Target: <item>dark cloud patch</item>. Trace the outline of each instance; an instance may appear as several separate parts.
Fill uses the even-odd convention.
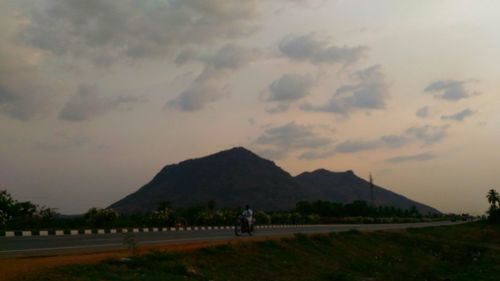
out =
[[[419,127],[411,127],[406,130],[406,134],[426,144],[432,144],[436,143],[440,141],[447,136],[447,130],[449,126],[448,125],[440,126],[436,126],[427,125]]]
[[[466,109],[451,115],[445,115],[441,116],[441,119],[446,120],[453,120],[461,122],[465,120],[464,119],[470,116],[475,114],[477,112],[467,108]]]
[[[267,112],[272,113],[276,113],[283,112],[287,111],[291,103],[304,97],[310,94],[310,90],[314,85],[314,80],[311,76],[291,73],[288,73],[283,75],[279,78],[271,83],[268,88],[267,98],[265,96],[265,100],[269,102],[276,102],[279,104],[272,108],[267,110]]]
[[[107,97],[101,93],[95,85],[85,84],[81,84],[76,94],[71,97],[59,113],[59,118],[64,120],[76,122],[83,121],[102,115],[114,109],[122,108],[124,106],[143,101],[145,100],[135,97],[129,96]]]
[[[202,109],[208,104],[219,100],[224,96],[228,95],[227,89],[226,89],[218,83],[213,81],[197,81],[193,82],[189,88],[179,94],[178,97],[167,102],[165,108],[175,108],[182,111],[190,112],[197,111]]]
[[[290,152],[301,149],[317,149],[326,147],[334,143],[331,139],[320,136],[315,133],[312,128],[304,125],[296,124],[294,121],[281,126],[273,127],[266,129],[264,133],[255,140],[255,144],[259,145],[266,155],[273,155],[275,160],[276,159],[284,157]]]
[[[52,83],[44,74],[40,72],[35,64],[28,62],[21,57],[33,55],[21,47],[10,46],[2,43],[0,46],[0,113],[15,119],[26,121],[43,116],[48,112],[51,106],[51,102],[56,93],[57,83]]]
[[[183,65],[190,62],[199,60],[200,57],[200,53],[196,50],[195,49],[190,47],[186,47],[178,53],[174,61],[177,65]]]
[[[427,125],[420,127],[413,127],[408,129],[402,134],[395,134],[385,135],[375,139],[361,140],[349,140],[339,143],[335,146],[334,152],[339,153],[356,153],[364,151],[386,148],[393,149],[400,148],[417,141],[429,145],[440,141],[447,136],[446,133],[448,126],[433,126]],[[310,157],[313,157],[317,155],[321,155],[321,153],[313,152]],[[309,153],[303,157],[305,158],[309,157]],[[328,155],[329,151],[324,152]]]
[[[425,118],[429,116],[430,114],[430,108],[427,106],[425,106],[421,108],[416,111],[416,116],[420,117],[421,118]]]
[[[393,157],[385,160],[388,162],[391,163],[398,163],[414,161],[426,161],[431,160],[435,158],[435,155],[427,152],[424,153],[423,153],[412,155],[408,155]]]
[[[314,84],[314,80],[310,76],[306,75],[294,74],[289,73],[285,74],[278,79],[272,82],[269,87],[270,94],[267,101],[289,102],[300,99],[308,95],[310,90]]]
[[[307,151],[299,155],[299,159],[304,160],[310,160],[325,159],[331,157],[336,154],[336,151],[333,149],[328,149],[324,150],[313,150]]]
[[[277,106],[267,109],[266,110],[267,113],[274,114],[286,112],[288,111],[290,107],[290,103],[284,102],[280,103]]]
[[[19,1],[0,1],[0,114],[19,120],[28,121],[46,116],[52,108],[52,102],[58,93],[59,83],[50,79],[50,74],[43,71],[40,66],[40,53],[18,42],[18,33],[24,19],[18,10]]]
[[[256,49],[251,49],[231,43],[229,43],[222,46],[212,54],[206,54],[199,56],[198,60],[204,64],[204,69],[201,73],[195,80],[195,82],[205,81],[213,79],[217,79],[227,75],[253,61],[259,57],[259,51]]]
[[[380,147],[381,146],[381,142],[377,140],[372,141],[368,140],[369,141],[357,140],[348,140],[341,143],[337,144],[335,148],[335,152],[342,153],[354,153],[362,151],[375,149]]]
[[[458,80],[438,80],[440,81],[435,81],[428,85],[424,90],[425,92],[432,93],[436,99],[437,98],[442,99],[450,101],[456,101],[462,99],[468,98],[471,94],[469,92],[466,88],[466,84],[476,81],[474,80],[466,80],[462,81]]]
[[[381,65],[375,65],[368,68],[354,72],[351,77],[356,83],[339,87],[332,98],[324,105],[315,106],[307,103],[301,106],[301,109],[307,111],[327,112],[346,115],[352,112],[363,109],[381,109],[385,108],[385,101],[390,96],[389,91],[389,87],[385,80],[385,77],[381,70]]]
[[[203,109],[206,105],[217,101],[229,94],[226,85],[219,80],[234,71],[242,67],[257,58],[259,54],[258,50],[246,48],[235,44],[230,43],[224,45],[212,54],[200,55],[187,50],[188,53],[184,54],[182,58],[176,57],[183,63],[190,61],[198,61],[204,63],[204,69],[197,77],[187,89],[182,92],[175,98],[170,100],[166,103],[165,108],[174,108],[182,111],[191,112]]]
[[[212,43],[225,39],[241,37],[254,32],[257,28],[254,20],[257,15],[256,1],[231,2],[218,0],[196,1],[185,1],[167,0],[163,1],[107,0],[55,0],[43,2],[46,5],[34,5],[35,9],[30,16],[30,23],[23,36],[26,42],[34,46],[48,51],[57,55],[63,55],[67,54],[93,60],[100,58],[111,61],[121,57],[136,58],[155,58],[171,54],[181,47],[195,44]]]
[[[47,112],[50,106],[50,102],[54,96],[54,89],[49,85],[35,72],[27,72],[15,74],[9,71],[16,71],[11,69],[7,72],[2,71],[2,62],[0,59],[0,72],[6,75],[0,75],[0,114],[3,114],[12,118],[25,121],[44,116]]]
[[[340,47],[331,45],[325,40],[318,40],[313,33],[305,35],[297,36],[288,36],[282,39],[279,45],[279,50],[288,57],[295,60],[304,61],[308,61],[315,64],[323,63],[328,64],[333,64],[337,63],[348,64],[356,62],[364,55],[367,50],[367,47],[361,46],[352,47],[344,46]]]
[[[398,135],[385,135],[380,138],[380,141],[386,146],[392,148],[397,148],[402,147],[412,141],[408,138],[404,136]]]
[[[258,51],[255,49],[249,49],[245,47],[232,43],[228,43],[220,48],[215,54],[207,58],[206,59],[207,64],[215,69],[227,69],[231,70],[238,69],[247,63],[252,60],[258,55]]]

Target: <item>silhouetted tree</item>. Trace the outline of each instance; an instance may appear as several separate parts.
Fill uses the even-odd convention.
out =
[[[158,226],[170,226],[174,225],[175,210],[171,207],[171,203],[168,201],[163,201],[158,204],[158,206],[157,210],[149,214],[149,222],[151,225]]]
[[[488,192],[486,197],[487,197],[489,204],[490,202],[491,208],[492,209],[497,209],[497,203],[500,203],[500,197],[498,192],[494,189],[490,189]]]
[[[216,202],[212,199],[213,200],[209,200],[207,204],[207,206],[208,210],[212,212],[214,211],[216,206]]]
[[[257,211],[254,216],[256,221],[256,223],[261,224],[270,224],[271,222],[271,216],[266,213],[262,211]]]
[[[86,222],[92,226],[95,227],[100,227],[109,226],[118,216],[117,212],[112,209],[91,208],[84,216]]]
[[[500,224],[500,206],[497,206],[497,202],[500,205],[500,197],[498,193],[495,189],[490,189],[492,190],[489,190],[486,197],[487,197],[489,204],[490,202],[490,207],[488,211],[488,221],[492,223],[495,223]]]
[[[8,222],[13,218],[13,209],[15,204],[15,200],[13,200],[11,196],[7,191],[3,190],[1,191],[0,192],[0,226],[4,225]]]
[[[157,211],[161,211],[167,209],[172,209],[172,205],[170,201],[160,201],[158,204]]]
[[[13,198],[7,191],[0,191],[0,226],[5,226],[7,225],[11,228],[25,228],[29,227],[33,228],[42,226],[43,225],[48,225],[57,215],[55,209],[44,207],[40,207],[28,201],[23,202],[19,202]]]

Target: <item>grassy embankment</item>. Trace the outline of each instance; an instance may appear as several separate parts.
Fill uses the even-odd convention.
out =
[[[73,265],[53,270],[30,280],[372,280],[500,280],[500,226],[484,225],[477,223],[454,226],[363,233],[355,231],[325,235],[297,235],[293,238],[211,247],[183,253],[154,252],[141,256],[132,257],[128,260],[110,260],[92,265]]]

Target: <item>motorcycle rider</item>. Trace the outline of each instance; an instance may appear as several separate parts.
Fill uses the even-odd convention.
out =
[[[247,223],[248,229],[251,229],[253,222],[253,212],[249,205],[247,205],[246,204],[245,209],[242,213],[242,217],[245,221]]]

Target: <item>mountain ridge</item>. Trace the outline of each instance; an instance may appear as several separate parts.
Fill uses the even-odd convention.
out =
[[[370,183],[364,179],[357,176],[351,169],[344,172],[338,172],[330,171],[322,168],[309,172],[304,172],[294,177],[300,184],[306,187],[313,187],[319,194],[322,197],[330,198],[330,201],[341,203],[351,202],[355,200],[365,201],[370,203],[371,199],[370,188]],[[436,209],[419,202],[410,199],[405,196],[374,184],[374,204],[384,206],[393,206],[405,209],[415,205],[421,213],[438,213],[440,212]],[[356,195],[354,199],[352,192]]]
[[[243,147],[234,147],[202,157],[184,160],[176,164],[169,164],[163,167],[151,180],[136,191],[109,206],[121,213],[132,213],[153,211],[161,201],[170,201],[174,207],[189,207],[204,204],[211,200],[215,201],[218,207],[238,207],[250,203],[254,209],[271,210],[281,210],[292,209],[298,201],[311,201],[322,200],[343,203],[349,203],[356,200],[366,200],[366,194],[370,184],[365,180],[356,176],[351,169],[344,172],[335,172],[324,169],[318,169],[311,172],[304,172],[294,177],[270,160],[264,158]],[[408,208],[414,205],[423,213],[440,213],[436,209],[410,199],[386,189],[376,186],[376,194],[382,196],[376,203],[383,205],[390,204],[402,208]]]

